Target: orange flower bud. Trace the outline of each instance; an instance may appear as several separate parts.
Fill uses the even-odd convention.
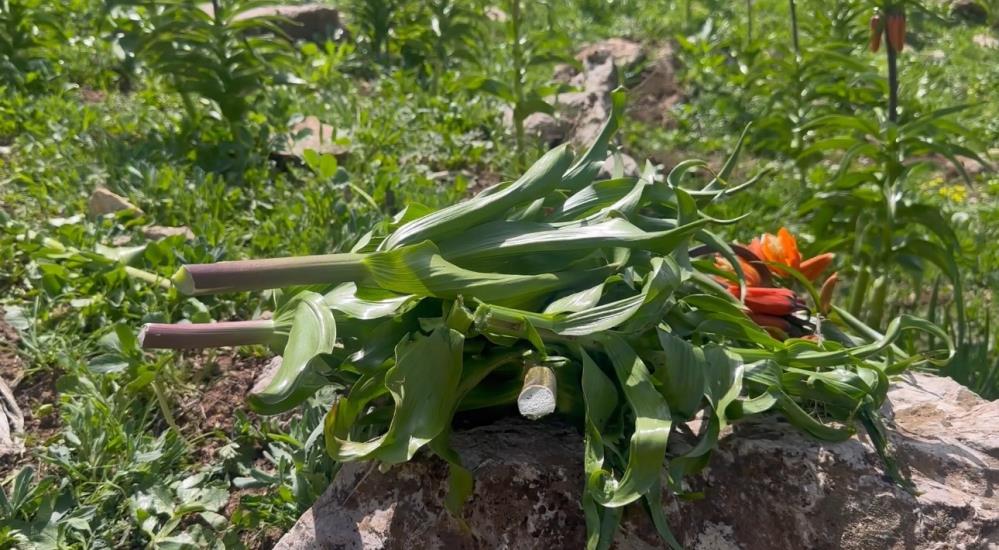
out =
[[[786,319],[781,317],[770,315],[750,312],[748,315],[754,323],[767,330],[773,336],[780,339],[784,339],[793,329],[792,324]],[[776,329],[777,333],[770,329]]]
[[[745,284],[750,287],[762,285],[762,277],[755,267],[743,258],[737,257],[739,263],[745,276]],[[718,257],[715,262],[715,266],[724,271],[734,274],[736,273],[734,268],[730,262],[724,258]],[[731,280],[718,278],[722,284],[730,284]]]
[[[904,13],[896,13],[888,15],[887,32],[889,45],[894,52],[898,53],[902,51],[904,47],[906,30],[906,19]]]
[[[814,282],[831,263],[835,256],[833,253],[824,253],[801,262],[799,270],[806,278]]]
[[[838,282],[838,273],[834,273],[827,278],[823,284],[820,291],[820,297],[818,306],[819,310],[822,314],[827,314],[831,307],[831,302],[835,288]]]
[[[882,26],[882,20],[879,13],[875,13],[870,20],[870,42],[869,44],[871,52],[878,52],[880,48],[883,29]]]
[[[783,288],[750,287],[746,289],[745,305],[751,312],[756,313],[777,316],[784,316],[805,308],[804,304],[801,300],[792,290]],[[738,298],[740,290],[737,286],[730,286],[728,291]]]

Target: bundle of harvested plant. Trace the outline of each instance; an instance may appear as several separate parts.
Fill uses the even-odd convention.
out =
[[[576,160],[565,146],[552,149],[515,182],[496,186],[467,201],[419,217],[403,210],[387,233],[371,232],[346,254],[185,266],[173,279],[179,290],[192,294],[283,288],[281,306],[272,320],[183,326],[147,325],[142,332],[144,346],[174,348],[258,343],[272,346],[285,357],[269,388],[251,396],[251,405],[262,413],[287,412],[325,385],[336,384],[342,391],[325,421],[325,445],[334,459],[400,463],[425,446],[452,464],[452,511],[470,494],[471,476],[448,443],[453,416],[463,411],[515,405],[533,418],[553,410],[578,421],[585,440],[585,511],[591,548],[609,545],[623,506],[644,498],[664,539],[674,546],[660,501],[664,470],[669,489],[679,493],[683,476],[704,467],[726,423],[774,409],[811,435],[827,440],[847,439],[862,423],[894,472],[877,413],[888,389],[888,376],[940,356],[909,356],[892,343],[909,328],[928,332],[949,343],[946,334],[928,322],[906,316],[893,320],[882,335],[825,302],[820,314],[793,290],[800,287],[819,300],[810,280],[797,269],[822,271],[831,257],[820,266],[779,260],[792,252],[786,235],[759,257],[750,248],[731,246],[708,228],[739,221],[711,219],[700,208],[746,186],[727,185],[739,148],[708,185],[696,190],[680,182],[704,162],[685,161],[661,178],[650,165],[641,176],[593,181],[605,158],[624,99],[617,93],[614,113],[594,145]],[[672,447],[670,435],[695,416],[705,419],[694,446]],[[796,328],[799,339],[787,335],[773,318]]]

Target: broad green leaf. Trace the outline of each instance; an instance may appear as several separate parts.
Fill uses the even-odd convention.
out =
[[[655,388],[648,370],[631,346],[620,337],[608,333],[603,339],[604,348],[612,364],[627,401],[635,416],[635,428],[630,440],[627,465],[620,479],[605,469],[597,481],[592,476],[588,483],[596,483],[598,487],[593,487],[594,500],[605,507],[620,507],[642,498],[648,491],[659,487],[660,472],[663,466],[668,438],[672,423],[669,407],[663,398]]]
[[[487,196],[480,196],[439,210],[404,225],[394,232],[381,246],[381,250],[391,250],[404,245],[461,233],[469,228],[495,219],[508,210],[518,204],[526,203],[549,194],[561,183],[562,177],[571,162],[572,155],[564,145],[551,150],[527,170],[522,177],[505,188]]]
[[[260,393],[251,393],[247,399],[254,410],[262,414],[276,414],[290,410],[302,402],[326,383],[314,370],[314,361],[322,354],[331,354],[336,338],[336,324],[332,312],[326,305],[322,295],[314,292],[302,292],[296,296],[292,327],[285,345],[282,362],[270,383]]]
[[[350,394],[336,403],[327,416],[325,433],[328,451],[335,459],[344,461],[374,459],[390,464],[409,461],[418,449],[435,438],[448,427],[457,402],[462,372],[462,352],[464,337],[459,333],[442,326],[428,336],[417,336],[411,340],[401,342],[396,348],[396,363],[381,375],[371,375],[357,393],[353,389]],[[369,402],[387,391],[392,397],[394,405],[388,431],[382,435],[366,441],[354,441],[350,439],[352,427]],[[427,365],[433,365],[433,371],[428,374],[425,370]]]

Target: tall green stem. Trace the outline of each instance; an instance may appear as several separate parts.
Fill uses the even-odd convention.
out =
[[[752,0],[746,0],[747,20],[747,43],[751,46],[753,39],[753,9]]]
[[[897,54],[892,47],[888,37],[887,24],[884,33],[884,41],[886,45],[885,49],[887,57],[889,87],[888,118],[891,122],[897,122],[898,118],[898,89],[899,85],[898,81]]]
[[[513,73],[512,81],[515,103],[513,107],[513,119],[515,135],[516,159],[516,167],[518,171],[523,169],[525,162],[523,117],[520,113],[524,98],[524,81],[525,71],[523,55],[521,29],[522,17],[520,0],[510,0],[510,33]]]
[[[800,56],[799,34],[795,0],[789,0],[789,4],[791,21],[793,45],[794,51],[796,56]]]

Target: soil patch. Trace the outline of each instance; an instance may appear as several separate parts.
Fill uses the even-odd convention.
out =
[[[195,355],[191,359],[195,369],[194,380],[201,390],[179,406],[177,422],[197,435],[218,431],[229,434],[234,426],[237,411],[241,411],[251,418],[255,417],[246,403],[246,396],[271,359],[260,357],[242,357],[232,352],[218,353],[207,352]],[[219,438],[207,438],[197,451],[199,462],[208,463],[215,460],[215,453],[225,442]]]
[[[5,313],[3,309],[0,309],[0,377],[9,385],[13,388],[18,384],[23,373],[22,362],[16,351],[17,346],[20,341],[20,338],[15,328],[4,321]]]
[[[62,372],[51,367],[25,376],[24,363],[16,351],[20,338],[16,330],[4,321],[4,313],[0,309],[0,376],[11,389],[24,418],[25,453],[0,456],[0,479],[4,479],[12,472],[34,461],[30,452],[52,438],[59,430],[59,417],[57,408],[58,394],[56,388],[56,382]],[[50,404],[56,407],[41,415],[37,414],[40,406]]]

